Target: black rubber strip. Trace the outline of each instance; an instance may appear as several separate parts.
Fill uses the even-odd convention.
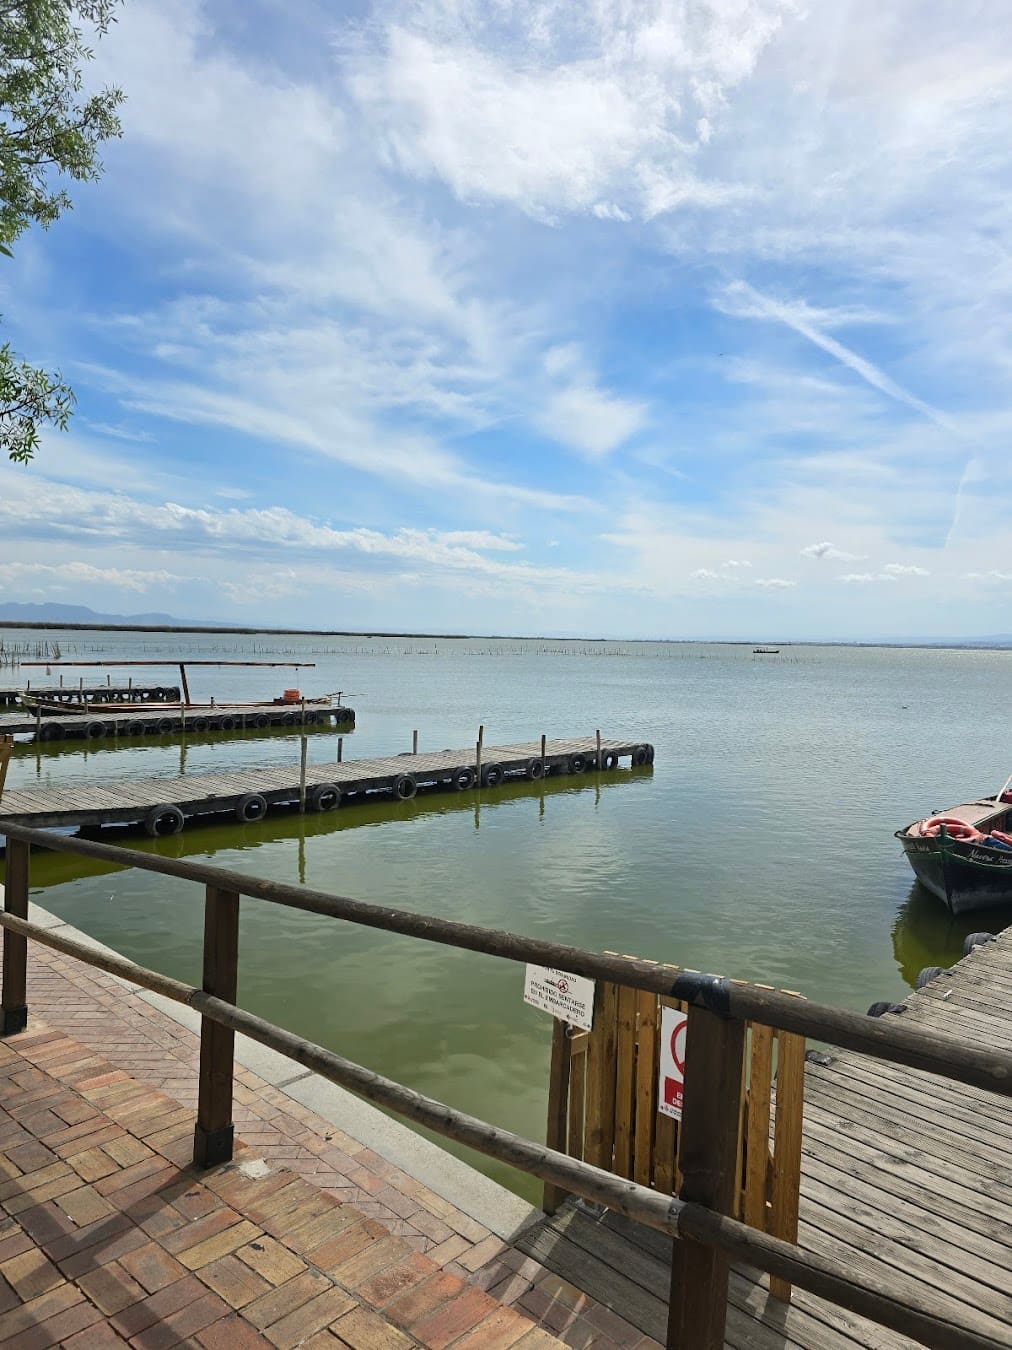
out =
[[[726,978],[710,975],[684,972],[675,979],[670,991],[670,996],[694,1006],[702,1007],[714,1013],[725,1016],[730,1013],[730,985]]]

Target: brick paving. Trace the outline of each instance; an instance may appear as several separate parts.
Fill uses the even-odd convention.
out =
[[[267,1178],[245,1178],[233,1168],[198,1174],[188,1170],[196,1098],[199,1038],[110,977],[53,951],[29,943],[29,1032],[0,1044],[0,1100],[13,1118],[0,1131],[0,1175],[32,1179],[30,1209],[52,1207],[79,1231],[115,1228],[111,1255],[92,1270],[59,1267],[79,1297],[65,1308],[42,1304],[46,1324],[85,1303],[94,1308],[127,1299],[96,1332],[91,1322],[66,1335],[60,1343],[102,1346],[113,1335],[142,1347],[187,1343],[211,1347],[272,1344],[377,1346],[532,1347],[562,1343],[585,1350],[652,1350],[658,1343],[499,1238],[439,1195],[252,1072],[236,1064],[234,1119],[245,1157],[265,1166]],[[121,1332],[115,1321],[140,1304],[158,1322]],[[46,1077],[63,1084],[59,1110],[49,1104]],[[115,1205],[111,1195],[142,1209],[142,1222]],[[37,1067],[9,1068],[15,1051]],[[0,1229],[0,1277],[4,1270],[6,1230]],[[8,1223],[18,1223],[18,1212],[3,1201]],[[11,1344],[50,1345],[58,1340],[31,1339]],[[43,1254],[47,1231],[32,1237]],[[162,1205],[161,1190],[182,1189]],[[7,1344],[4,1317],[0,1311],[0,1342]],[[42,1133],[26,1127],[26,1113]],[[7,1125],[17,1125],[8,1147]]]

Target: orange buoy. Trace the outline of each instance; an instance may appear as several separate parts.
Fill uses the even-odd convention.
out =
[[[920,823],[920,834],[925,837],[933,838],[939,836],[943,825],[948,836],[959,842],[977,842],[984,838],[983,834],[973,826],[957,818],[941,816],[926,819]]]

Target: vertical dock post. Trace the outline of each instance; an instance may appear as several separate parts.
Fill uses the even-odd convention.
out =
[[[306,787],[307,765],[308,737],[303,733],[300,738],[300,774],[299,809],[301,814],[305,814],[306,804]]]
[[[342,762],[343,754],[343,736],[339,736],[337,740],[337,761],[338,763]]]
[[[2,1036],[8,1036],[24,1030],[27,1024],[26,980],[27,976],[27,938],[6,929],[3,936],[2,981]],[[4,895],[4,908],[7,913],[24,920],[28,919],[29,874],[30,870],[30,845],[8,837],[6,851],[6,873]]]
[[[418,750],[418,731],[416,728],[412,733],[412,754],[417,756]]]
[[[196,1166],[207,1168],[231,1160],[233,1153],[234,1125],[232,1119],[234,1031],[202,1017],[200,1039],[200,1059],[197,1120],[195,1125],[193,1159]],[[237,990],[239,911],[239,894],[208,885],[206,889],[203,958],[203,990],[229,1003],[235,1003]]]
[[[478,737],[476,744],[476,777],[477,785],[480,789],[481,783],[482,759],[482,755],[484,732],[484,724],[479,726]]]
[[[737,1180],[738,1135],[744,1063],[745,1023],[694,1005],[689,1009],[679,1161],[683,1179],[678,1196],[726,1215],[733,1215]],[[694,1350],[724,1350],[730,1263],[726,1253],[686,1237],[673,1242],[667,1344],[669,1350],[690,1347]]]
[[[599,771],[601,767],[601,734],[600,729],[597,729],[596,734],[596,766]]]

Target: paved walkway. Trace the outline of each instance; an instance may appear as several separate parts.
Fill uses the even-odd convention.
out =
[[[348,1301],[315,1329],[308,1344],[534,1347],[559,1343],[588,1350],[652,1350],[658,1343],[287,1094],[237,1064],[234,1120],[244,1156],[268,1175],[246,1178],[234,1168],[198,1174],[188,1170],[197,1089],[198,1038],[114,979],[37,944],[29,944],[29,1032],[0,1043],[0,1105],[9,1113],[0,1133],[0,1168],[13,1188],[15,1208],[2,1207],[22,1232],[0,1232],[0,1275],[8,1279],[11,1294],[21,1306],[0,1314],[0,1341],[30,1331],[35,1338],[10,1342],[31,1347],[71,1338],[54,1319],[86,1316],[85,1306],[108,1318],[101,1335],[116,1334],[140,1346],[302,1344],[303,1340],[271,1339],[274,1323],[262,1322],[280,1306],[293,1331]],[[119,1222],[134,1235],[122,1241],[153,1244],[191,1273],[179,1274],[163,1288],[186,1281],[184,1305],[170,1310],[168,1293],[147,1288],[93,1224]],[[301,1265],[281,1283],[308,1297],[298,1306],[270,1302],[254,1244],[279,1244]],[[102,1258],[92,1274],[94,1289],[58,1259],[75,1231],[67,1223],[99,1232]],[[32,1242],[58,1281],[41,1292],[29,1281],[22,1292],[7,1274],[6,1260],[26,1257]],[[214,1216],[228,1210],[224,1229],[216,1229],[208,1261],[186,1267],[176,1233],[190,1219],[206,1225],[196,1243],[211,1239]],[[115,1211],[78,1225],[64,1207],[62,1197],[84,1190],[88,1206],[100,1201]],[[115,1310],[94,1291],[121,1280],[120,1265],[142,1293]],[[142,1301],[169,1331],[134,1329],[127,1310]],[[240,1280],[230,1301],[204,1277]],[[26,1229],[19,1215],[45,1211],[41,1230]],[[218,1234],[240,1223],[235,1250]],[[47,1248],[49,1222],[59,1245],[55,1256]],[[270,1196],[284,1193],[284,1221]],[[7,1317],[31,1317],[6,1331]],[[149,1230],[163,1222],[174,1226],[163,1235]],[[54,1323],[45,1340],[36,1323]],[[295,1232],[293,1208],[306,1232]],[[116,1207],[140,1205],[139,1216]],[[18,1207],[30,1191],[34,1196],[24,1211]]]

